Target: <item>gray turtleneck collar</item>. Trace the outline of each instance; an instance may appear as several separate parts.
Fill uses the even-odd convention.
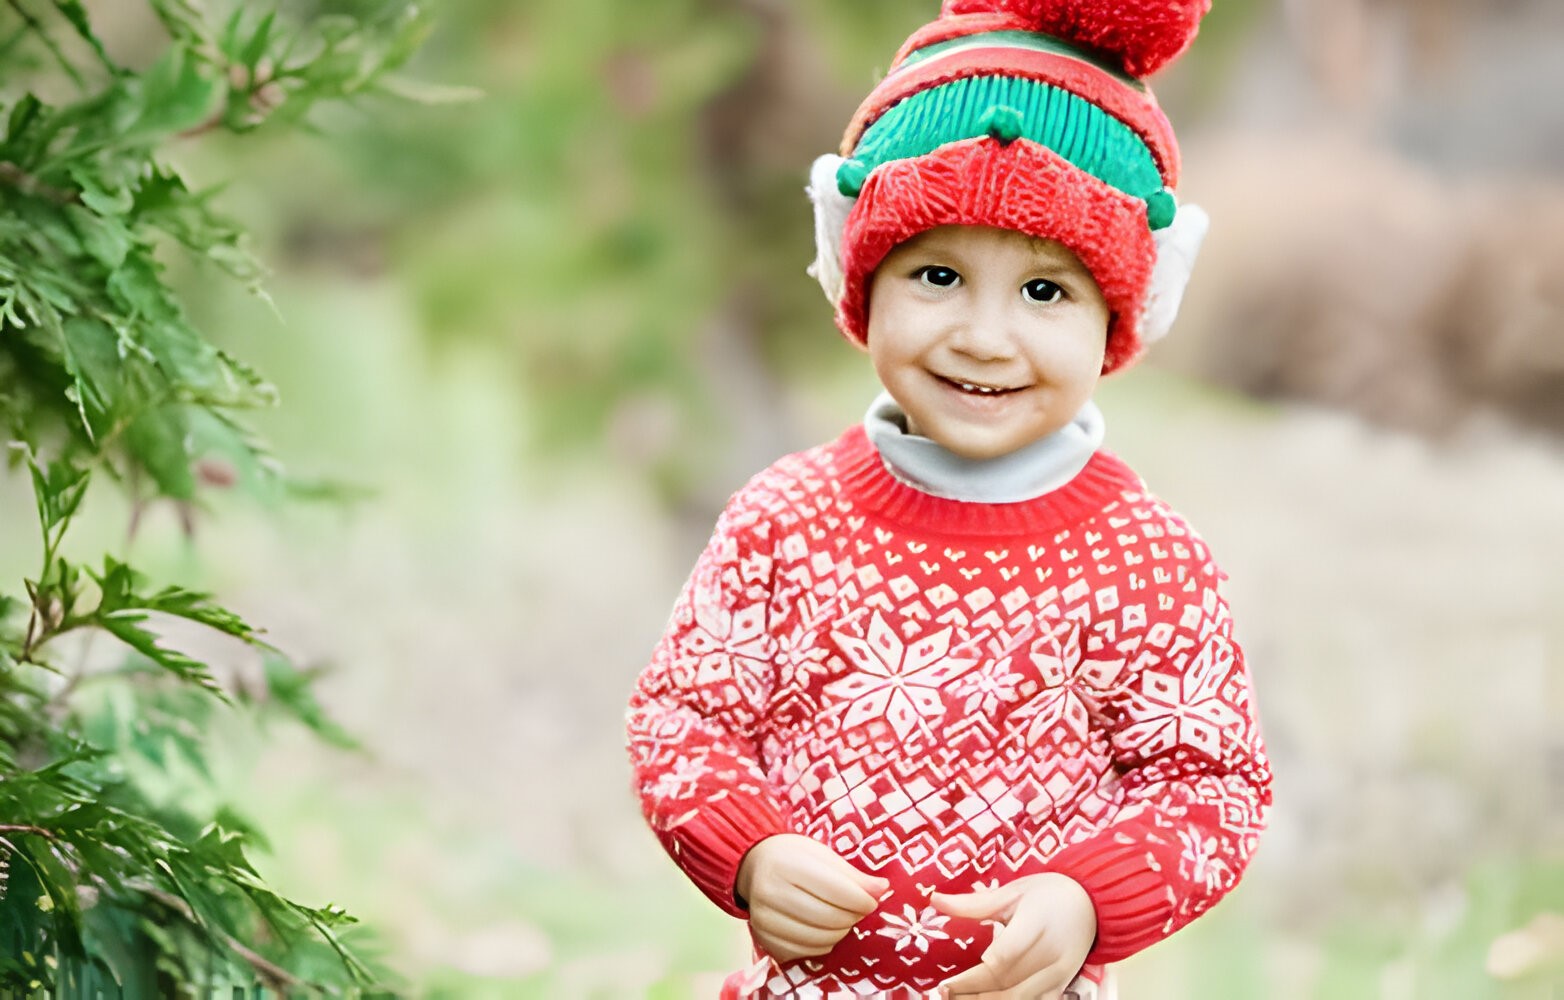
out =
[[[889,393],[882,392],[872,403],[863,422],[869,439],[892,474],[907,484],[932,495],[953,500],[990,503],[1008,503],[1029,500],[1059,488],[1077,476],[1104,440],[1105,420],[1099,408],[1089,399],[1070,423],[1054,433],[1013,452],[990,459],[973,460],[956,455],[929,438],[908,433],[905,414]]]

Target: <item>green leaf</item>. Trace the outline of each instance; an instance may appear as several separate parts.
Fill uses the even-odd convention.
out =
[[[121,216],[127,214],[135,203],[135,193],[127,186],[104,186],[101,175],[79,166],[70,170],[70,176],[78,187],[83,204],[88,208],[101,216]]]
[[[80,0],[53,0],[53,5],[67,20],[98,57],[101,63],[111,72],[118,73],[118,68],[110,58],[101,42],[93,31],[86,11]]]
[[[133,244],[133,236],[122,222],[110,215],[106,216],[74,205],[68,205],[66,213],[87,254],[107,268],[112,269],[119,267],[126,257]]]
[[[53,275],[53,266],[65,263],[66,258],[79,256],[83,251],[74,229],[57,206],[34,199],[25,199],[6,206],[27,229],[25,242],[43,258],[35,263],[52,265],[46,268],[33,268],[24,273],[27,279],[35,278],[41,272]],[[81,296],[76,288],[74,293],[55,303],[63,308],[74,311]]]
[[[209,594],[175,586],[169,586],[150,594],[144,593],[147,579],[127,564],[110,556],[105,556],[102,574],[91,574],[100,591],[99,615],[127,611],[158,612],[197,623],[263,648],[272,648],[259,638],[260,633],[236,614],[215,604]]]
[[[241,833],[251,845],[262,851],[269,852],[271,847],[263,832],[258,828],[250,818],[239,812],[231,805],[225,804],[218,809],[214,818],[215,823],[227,829]]]
[[[150,5],[165,28],[175,40],[193,47],[209,46],[209,41],[204,11],[191,0],[150,0]]]
[[[226,90],[226,82],[218,79],[212,67],[194,60],[187,49],[175,45],[156,62],[140,80],[140,113],[127,131],[129,135],[138,139],[158,137],[191,129],[204,123],[218,107]]]
[[[178,500],[192,500],[195,495],[195,479],[188,447],[188,428],[183,406],[165,405],[143,411],[127,426],[124,437],[126,446],[142,468],[150,474],[161,495]]]
[[[193,848],[195,852],[204,856],[203,860],[209,864],[215,862],[230,870],[256,875],[255,870],[244,853],[245,839],[242,833],[226,829],[219,824],[213,823],[206,828]]]
[[[64,322],[60,329],[65,366],[75,385],[78,408],[88,434],[95,439],[123,409],[127,401],[122,376],[122,360],[118,345],[120,339],[109,326],[99,319],[83,317],[71,317]]]
[[[255,69],[261,58],[265,55],[271,39],[276,17],[276,11],[270,11],[259,22],[254,33],[245,47],[238,55],[239,61],[251,71],[253,77]]]
[[[54,529],[74,516],[84,497],[90,473],[88,468],[77,465],[65,458],[59,458],[41,466],[29,451],[27,455],[41,527],[45,538],[49,538]]]
[[[91,801],[72,804],[59,814],[45,818],[46,827],[58,834],[65,835],[83,831],[98,825],[111,813],[109,807],[102,802]]]
[[[215,780],[207,762],[202,739],[198,734],[182,731],[176,728],[159,730],[159,734],[166,745],[170,748],[196,773],[209,784]]]
[[[19,147],[29,129],[40,120],[43,104],[34,94],[28,92],[20,98],[12,108],[7,120],[5,143],[7,147]],[[14,150],[9,153],[13,157],[17,155]]]
[[[243,24],[245,9],[242,5],[236,5],[224,24],[219,41],[220,50],[230,62],[237,61],[239,53],[239,31]]]
[[[161,277],[161,267],[148,256],[139,254],[132,257],[112,273],[106,288],[117,305],[128,313],[156,322],[169,322],[179,318],[179,309]]]
[[[142,626],[149,616],[140,610],[126,609],[93,617],[89,622],[108,632],[130,647],[182,680],[193,683],[226,703],[229,697],[205,666],[184,653],[161,646],[158,636]]]
[[[362,749],[361,745],[354,737],[328,716],[313,693],[313,676],[298,669],[287,659],[279,655],[271,655],[264,658],[265,675],[271,700],[325,741],[340,748],[352,750]]]
[[[103,574],[91,574],[100,591],[99,613],[109,613],[139,606],[140,602],[137,593],[145,578],[131,567],[111,556],[106,556]]]

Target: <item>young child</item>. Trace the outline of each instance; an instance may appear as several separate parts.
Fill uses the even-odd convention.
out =
[[[812,270],[836,306],[838,326],[869,355],[884,389],[864,420],[831,443],[778,461],[732,497],[629,704],[628,743],[646,818],[674,860],[720,908],[749,922],[759,961],[728,979],[724,997],[1101,998],[1113,992],[1105,967],[1179,930],[1234,887],[1253,852],[1271,797],[1248,673],[1219,586],[1223,576],[1200,538],[1102,444],[1105,423],[1090,399],[1098,377],[1126,366],[1170,324],[1206,224],[1200,210],[1173,201],[1179,159],[1171,129],[1142,80],[1188,47],[1209,0],[946,0],[941,17],[914,34],[851,122],[840,157],[821,157],[812,174],[820,253]]]

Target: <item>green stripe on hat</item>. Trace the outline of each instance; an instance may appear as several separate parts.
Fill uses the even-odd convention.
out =
[[[1166,189],[1155,159],[1145,142],[1127,125],[1084,98],[1052,85],[1012,76],[972,76],[914,93],[890,108],[863,133],[851,159],[839,170],[838,181],[844,194],[856,196],[869,172],[882,163],[924,155],[948,143],[990,135],[1006,143],[1022,137],[1052,150],[1073,165],[1121,191],[1147,202],[1150,227],[1158,230],[1171,224],[1175,201]]]

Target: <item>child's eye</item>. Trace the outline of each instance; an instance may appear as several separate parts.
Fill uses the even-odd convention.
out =
[[[1051,303],[1059,301],[1064,295],[1064,289],[1054,282],[1043,279],[1033,279],[1022,286],[1022,296],[1029,301],[1040,303]]]
[[[941,288],[948,288],[957,284],[960,279],[959,274],[952,269],[944,266],[926,266],[919,269],[916,274],[925,285]]]

